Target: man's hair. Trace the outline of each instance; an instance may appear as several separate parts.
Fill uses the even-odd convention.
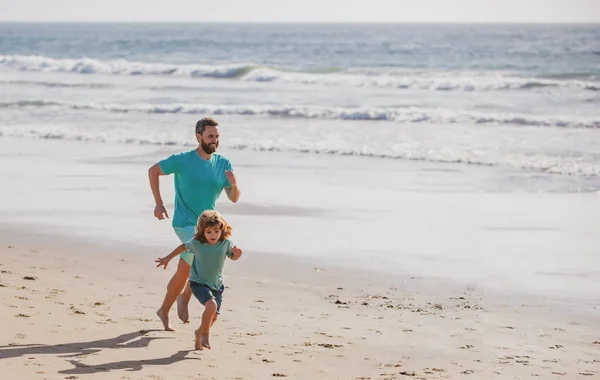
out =
[[[219,125],[217,121],[210,117],[206,117],[201,119],[196,123],[196,125],[195,129],[196,133],[202,134],[204,131],[206,126],[217,126]]]

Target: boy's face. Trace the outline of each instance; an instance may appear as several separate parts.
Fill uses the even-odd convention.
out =
[[[219,240],[222,232],[220,227],[216,226],[209,226],[205,229],[204,234],[204,236],[209,244],[212,245],[216,244]]]

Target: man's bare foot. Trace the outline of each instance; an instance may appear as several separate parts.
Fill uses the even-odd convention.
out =
[[[166,331],[175,331],[175,330],[170,324],[168,314],[164,313],[165,312],[161,309],[160,308],[157,312],[157,315],[160,319]]]
[[[177,298],[177,312],[178,316],[183,323],[189,323],[189,309],[188,311],[189,299],[186,303],[181,293]]]
[[[195,331],[195,349],[198,350],[203,350],[204,348],[211,349],[211,347],[209,341],[209,336],[207,335],[201,335],[200,330],[198,329],[196,330]]]

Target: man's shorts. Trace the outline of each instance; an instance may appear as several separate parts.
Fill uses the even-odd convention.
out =
[[[186,243],[194,237],[195,233],[195,226],[187,226],[185,227],[173,227],[175,232],[179,238],[182,243]],[[179,257],[191,266],[194,258],[194,254],[188,251],[183,252]]]
[[[190,281],[190,287],[194,296],[199,300],[202,305],[205,305],[206,302],[212,299],[216,300],[217,306],[217,314],[220,314],[220,309],[222,302],[222,295],[224,287],[219,290],[212,289],[205,285],[192,281]]]

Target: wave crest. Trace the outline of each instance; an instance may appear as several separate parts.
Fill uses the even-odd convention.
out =
[[[196,78],[230,79],[259,82],[272,82],[330,86],[346,86],[440,91],[481,91],[528,90],[533,91],[549,87],[571,87],[580,90],[596,91],[600,85],[597,82],[573,79],[566,80],[553,78],[527,78],[491,72],[427,72],[387,71],[383,69],[355,69],[327,68],[303,70],[295,70],[290,68],[268,67],[251,63],[241,63],[217,65],[180,64],[133,62],[121,59],[117,60],[100,60],[88,58],[60,59],[38,56],[0,55],[0,67],[22,71],[43,72],[60,72],[84,74],[98,74],[140,76],[146,75],[155,76],[178,76]]]
[[[440,147],[431,146],[425,149],[413,149],[407,146],[389,145],[383,148],[379,145],[361,144],[333,143],[321,145],[301,143],[297,141],[268,140],[260,139],[252,141],[246,137],[231,140],[229,144],[224,143],[224,147],[231,149],[276,152],[296,152],[314,154],[323,154],[340,155],[448,163],[457,163],[484,166],[505,166],[551,173],[574,175],[591,178],[600,176],[600,164],[591,157],[581,160],[566,160],[541,153],[537,154],[487,155],[483,156],[473,153],[472,149]],[[90,141],[108,143],[120,143],[142,145],[173,146],[192,146],[187,138],[165,140],[163,135],[154,136],[150,134],[140,138],[138,134],[105,134],[92,130],[72,130],[56,128],[52,130],[34,127],[25,130],[21,128],[5,129],[0,134],[12,137],[80,141]]]
[[[403,123],[424,123],[441,124],[470,123],[575,128],[600,128],[600,120],[580,117],[565,118],[561,117],[507,114],[497,113],[486,113],[435,108],[422,108],[413,106],[389,108],[377,107],[359,107],[353,108],[316,106],[312,105],[301,106],[217,105],[179,104],[152,105],[148,104],[127,105],[83,103],[52,102],[41,100],[26,100],[22,101],[0,103],[0,108],[47,107],[58,107],[79,110],[93,110],[118,113],[183,114],[241,115],[246,116],[281,117],[313,119],[383,121]]]
[[[243,76],[255,67],[248,64],[237,64],[213,66],[209,65],[182,65],[159,63],[132,62],[122,59],[105,61],[88,58],[70,59],[57,59],[41,56],[0,55],[0,65],[8,68],[22,71],[65,72],[84,74],[138,75],[175,75],[195,77],[232,78]]]

